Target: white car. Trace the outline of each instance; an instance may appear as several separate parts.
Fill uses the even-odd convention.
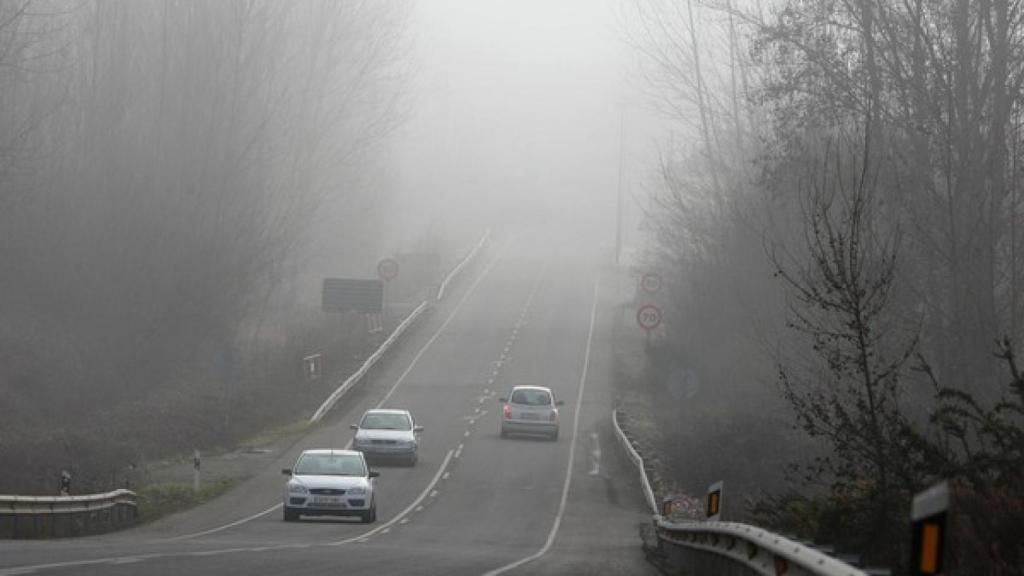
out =
[[[352,446],[370,459],[383,459],[399,460],[411,466],[416,463],[418,456],[419,434],[424,427],[416,425],[409,410],[395,409],[372,409],[365,412],[359,424],[352,424],[350,428],[356,431]]]
[[[504,404],[500,426],[500,434],[503,439],[510,434],[531,434],[544,435],[554,441],[558,439],[559,431],[559,414],[557,406],[562,405],[562,401],[556,400],[550,388],[539,386],[515,386],[508,397],[503,397],[499,400]]]
[[[378,472],[369,470],[361,452],[349,450],[320,449],[303,451],[293,468],[281,471],[289,476],[284,495],[283,517],[285,521],[295,521],[302,515],[320,515],[357,516],[364,524],[376,521],[376,510],[373,479],[379,476]]]

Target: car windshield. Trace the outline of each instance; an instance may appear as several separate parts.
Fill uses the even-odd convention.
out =
[[[514,391],[509,402],[520,405],[533,406],[551,406],[551,396],[546,390],[524,389],[519,389]]]
[[[359,428],[374,430],[392,430],[407,431],[413,429],[409,418],[406,414],[396,413],[369,413],[364,416]]]
[[[358,455],[348,454],[318,454],[306,453],[301,456],[295,467],[294,474],[299,475],[326,475],[349,476],[366,476],[364,461]]]

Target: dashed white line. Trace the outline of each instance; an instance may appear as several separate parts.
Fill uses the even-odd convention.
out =
[[[365,533],[358,536],[330,543],[331,546],[338,546],[357,541],[361,538],[367,538],[389,527],[397,522],[408,514],[415,508],[420,505],[430,492],[434,491],[434,487],[447,467],[452,457],[453,452],[449,450],[434,477],[424,490],[411,504],[400,512],[387,522]]]
[[[484,576],[496,576],[539,558],[545,554],[552,546],[565,512],[568,494],[571,483],[574,457],[583,397],[587,375],[595,323],[598,299],[598,283],[595,282],[593,293],[593,300],[590,318],[590,323],[579,384],[573,421],[572,434],[565,478],[560,501],[556,516],[545,543],[540,550],[529,556],[487,572]]]

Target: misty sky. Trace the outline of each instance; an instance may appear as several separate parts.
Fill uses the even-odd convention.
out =
[[[554,2],[547,0],[432,0],[418,3],[409,28],[413,36],[415,73],[410,101],[411,117],[394,136],[393,155],[387,162],[397,172],[398,188],[420,218],[431,213],[441,225],[475,219],[511,218],[516,222],[554,222],[571,219],[575,224],[612,231],[618,178],[620,105],[629,99],[627,62],[633,57],[620,32],[618,0],[577,0]],[[445,216],[454,206],[461,214]]]

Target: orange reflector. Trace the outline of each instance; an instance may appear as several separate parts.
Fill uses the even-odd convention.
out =
[[[936,574],[938,571],[939,557],[939,547],[941,539],[941,530],[939,524],[932,522],[925,522],[921,528],[921,543],[919,563],[919,569],[921,574]]]
[[[719,501],[720,493],[716,491],[709,494],[708,499],[708,505],[707,516],[713,516],[718,514],[719,506]]]

